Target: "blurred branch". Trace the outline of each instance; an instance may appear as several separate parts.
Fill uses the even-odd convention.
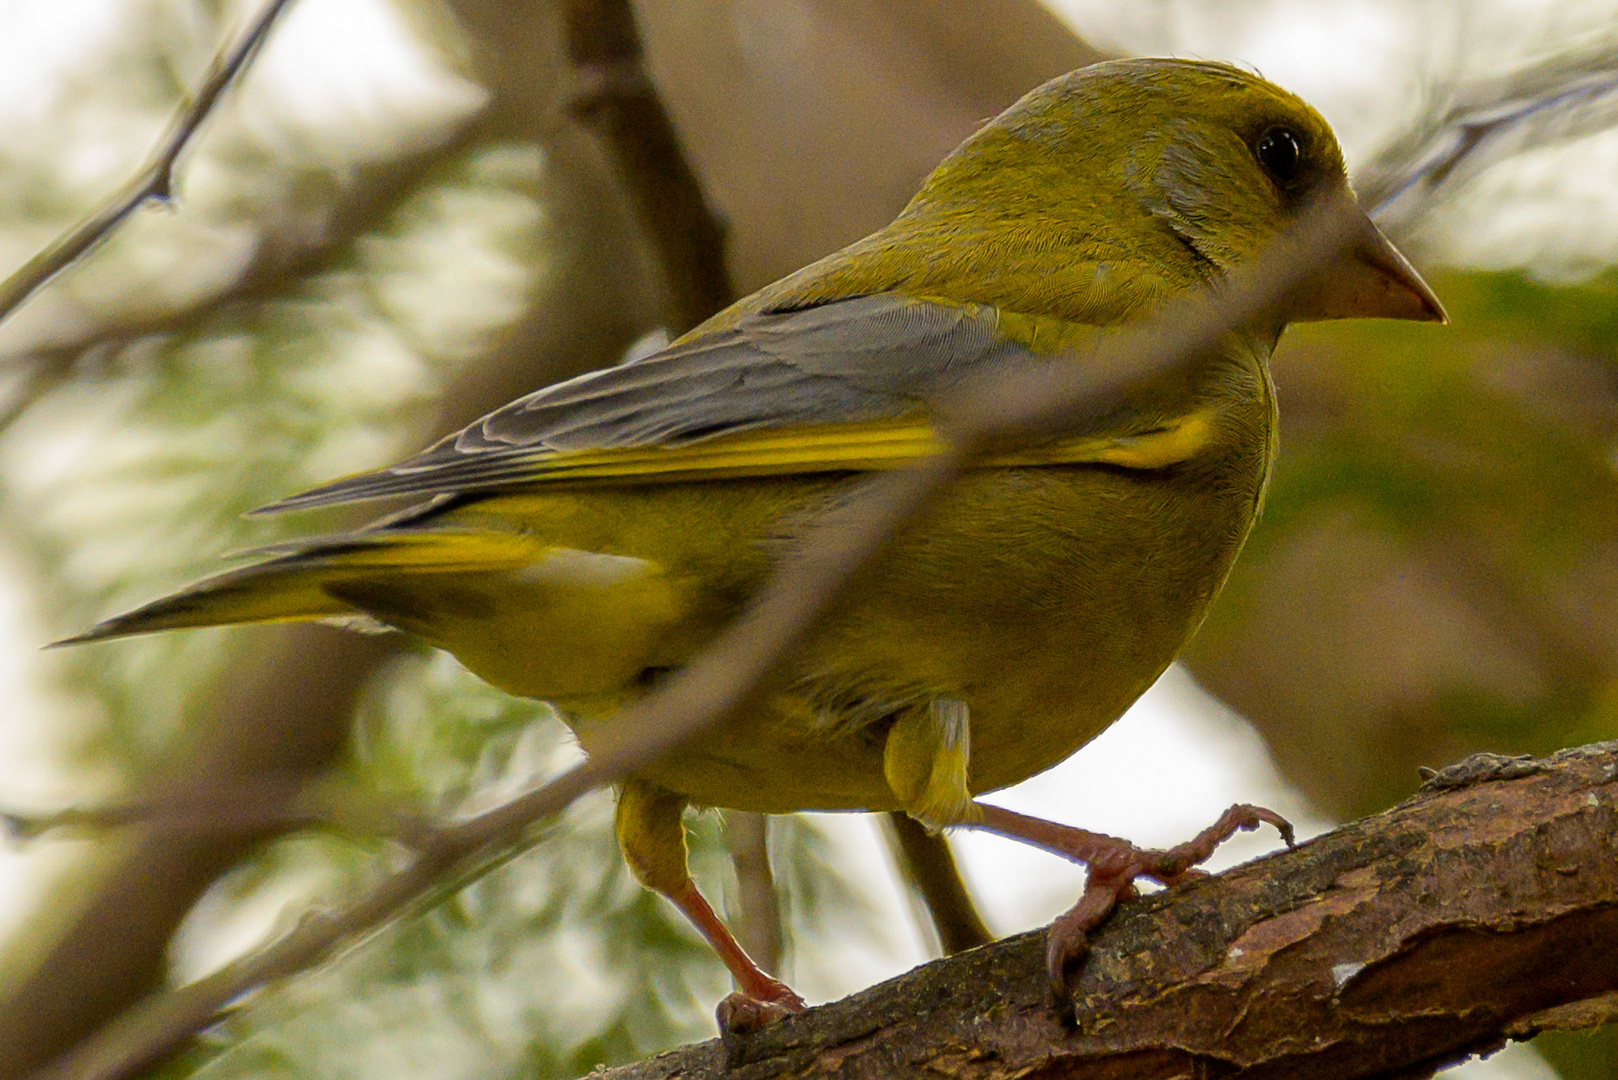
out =
[[[768,855],[768,816],[759,813],[726,811],[724,822],[724,837],[735,866],[738,883],[739,912],[730,921],[733,932],[748,955],[767,972],[780,975],[784,936],[780,904]]]
[[[942,834],[930,832],[923,824],[903,812],[891,812],[885,815],[890,842],[904,876],[926,907],[934,927],[943,955],[947,956],[993,942],[995,938],[981,918],[960,874],[947,840]]]
[[[683,333],[730,304],[736,295],[725,261],[723,228],[710,209],[667,112],[644,70],[641,44],[629,0],[565,0],[568,50],[579,85],[571,104],[572,112],[602,139],[623,180],[642,226],[656,251],[673,302],[677,333]]]
[[[547,5],[513,5],[501,0],[450,0],[474,54],[474,74],[493,94],[477,124],[477,138],[543,144],[550,164],[546,201],[553,215],[553,258],[568,268],[482,356],[457,374],[442,392],[438,420],[419,436],[426,441],[449,433],[535,386],[617,361],[626,346],[654,323],[649,293],[626,220],[599,157],[576,126],[558,123],[554,11]],[[0,1079],[13,1080],[40,1068],[161,985],[170,939],[183,917],[212,883],[251,852],[255,837],[169,832],[137,826],[114,834],[58,882],[8,941],[0,962]],[[253,647],[198,695],[203,723],[171,751],[173,764],[142,784],[153,798],[186,791],[198,783],[289,769],[315,775],[339,762],[346,751],[356,700],[381,665],[399,653],[401,638],[351,634],[308,625],[252,630]],[[401,192],[410,178],[394,173]]]
[[[0,398],[0,432],[46,394],[69,379],[88,356],[104,356],[145,337],[193,330],[214,315],[240,305],[262,303],[287,293],[290,285],[346,258],[354,241],[385,222],[403,201],[421,189],[424,177],[489,137],[482,125],[469,121],[441,144],[376,165],[359,168],[348,178],[343,195],[318,231],[300,226],[278,243],[273,235],[255,245],[251,260],[228,286],[190,306],[152,316],[125,319],[110,326],[88,328],[83,338],[0,358],[0,362],[21,369],[20,379]]]
[[[937,408],[937,424],[947,449],[910,466],[869,477],[809,528],[797,548],[787,553],[750,607],[687,665],[645,698],[625,707],[592,757],[532,792],[484,814],[429,830],[414,859],[337,910],[307,920],[287,936],[199,981],[142,1002],[58,1059],[37,1077],[113,1080],[136,1075],[179,1049],[234,1000],[324,960],[347,941],[470,881],[529,839],[531,826],[565,808],[588,791],[631,773],[741,708],[897,532],[917,519],[952,482],[985,455],[1094,424],[1132,388],[1150,380],[1186,374],[1217,348],[1232,329],[1265,319],[1356,235],[1358,212],[1333,199],[1311,210],[1253,266],[1224,285],[1164,304],[1154,317],[1122,329],[1080,365],[1065,358],[976,380]]]
[[[1507,155],[1605,130],[1618,121],[1618,44],[1611,33],[1603,33],[1578,48],[1553,54],[1504,76],[1495,76],[1441,88],[1437,94],[1448,103],[1427,109],[1414,127],[1387,147],[1356,175],[1356,188],[1369,213],[1404,220],[1417,220],[1441,190],[1461,177],[1471,175]]]
[[[362,838],[388,838],[415,847],[426,828],[422,814],[400,802],[352,785],[314,780],[301,771],[240,776],[228,781],[161,793],[153,797],[103,806],[79,807],[37,814],[0,810],[0,837],[8,833],[18,841],[30,841],[56,831],[94,833],[137,826],[184,836],[215,834],[260,838],[306,829],[325,828]]]
[[[5,319],[43,285],[109,235],[125,219],[149,201],[168,201],[172,196],[174,167],[179,157],[227,89],[245,69],[291,0],[269,0],[240,40],[217,54],[197,91],[172,122],[169,129],[143,172],[73,229],[31,259],[0,284],[0,321]]]
[[[1124,905],[1101,930],[1075,990],[1078,1030],[1059,1024],[1047,997],[1044,931],[1027,934],[922,968],[845,1000],[798,1014],[726,1047],[716,1040],[594,1075],[601,1080],[706,1080],[726,1076],[885,1078],[901,1060],[907,1075],[1153,1078],[1200,1076],[1302,1080],[1411,1080],[1543,1030],[1589,1028],[1618,1018],[1618,744],[1604,742],[1537,761],[1481,755],[1445,770],[1402,806],[1220,875]]]

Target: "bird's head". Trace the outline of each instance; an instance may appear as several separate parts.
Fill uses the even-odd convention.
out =
[[[1206,281],[1258,256],[1302,211],[1326,197],[1353,203],[1340,146],[1324,118],[1300,98],[1255,75],[1225,64],[1161,59],[1135,59],[1098,64],[1058,78],[1031,92],[967,141],[930,178],[911,211],[933,214],[967,206],[1053,250],[1077,252],[1087,264],[1145,269],[1171,287]],[[1292,320],[1368,317],[1444,320],[1440,302],[1415,271],[1356,206],[1356,235],[1350,250],[1297,296],[1287,316]]]

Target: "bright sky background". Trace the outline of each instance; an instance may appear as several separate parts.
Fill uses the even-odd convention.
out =
[[[1571,0],[1477,0],[1471,3],[1404,3],[1375,0],[1274,0],[1241,5],[1205,0],[1053,0],[1051,4],[1098,44],[1126,50],[1242,60],[1315,103],[1335,125],[1352,159],[1366,156],[1417,107],[1423,75],[1447,69],[1462,54],[1474,70],[1489,70],[1538,40],[1549,43],[1613,23],[1614,5]],[[1123,720],[1070,762],[997,797],[1005,805],[1153,844],[1171,844],[1189,837],[1234,801],[1261,802],[1291,816],[1306,837],[1327,827],[1277,773],[1258,736],[1174,668]],[[390,143],[390,124],[420,124],[476,105],[477,89],[424,68],[419,52],[380,0],[302,0],[251,76],[258,88],[281,94],[286,105],[271,121],[291,146],[319,142],[296,137],[325,130],[367,131],[377,142],[343,147],[355,159]],[[1571,273],[1618,253],[1618,135],[1538,152],[1479,180],[1484,195],[1447,212],[1443,222],[1456,260],[1490,266],[1536,254],[1548,273]],[[123,0],[7,0],[7,33],[0,36],[0,131],[14,147],[53,121],[59,93],[94,74],[83,67],[96,42],[127,31]],[[877,923],[825,941],[797,961],[796,983],[812,1001],[839,996],[925,960],[923,941],[892,881],[886,850],[865,818],[820,815],[880,913]],[[49,805],[67,781],[55,760],[52,720],[74,704],[46,699],[34,646],[45,636],[0,561],[0,691],[9,705],[0,718],[0,804]],[[989,836],[965,835],[955,841],[967,875],[995,931],[1010,932],[1042,924],[1073,902],[1083,877],[1075,868],[1025,847]],[[28,909],[48,874],[74,854],[71,844],[45,843],[20,851],[0,846],[0,936]],[[75,171],[85,184],[101,184],[156,134],[111,127],[79,133]],[[1471,1080],[1551,1080],[1555,1074],[1527,1048],[1514,1048],[1451,1074]],[[1221,867],[1276,846],[1274,833],[1267,831],[1233,841],[1218,856]],[[215,249],[221,264],[241,256],[223,236]],[[1489,212],[1503,200],[1513,208],[1509,215]]]

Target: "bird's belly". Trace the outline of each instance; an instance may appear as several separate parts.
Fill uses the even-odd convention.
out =
[[[895,712],[944,695],[966,701],[971,714],[970,787],[976,793],[1008,786],[1059,763],[1107,727],[1159,676],[1198,626],[1251,525],[1258,484],[1208,484],[1207,478],[1133,474],[1118,470],[1046,468],[970,476],[930,520],[901,541],[807,644],[802,659],[761,706],[720,726],[647,771],[648,777],[705,804],[769,812],[809,809],[896,809],[882,769],[883,735]]]

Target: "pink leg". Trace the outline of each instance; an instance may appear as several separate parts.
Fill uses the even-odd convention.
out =
[[[1084,892],[1073,907],[1053,923],[1048,932],[1047,963],[1051,993],[1058,1007],[1071,1019],[1071,980],[1088,951],[1088,933],[1104,922],[1118,902],[1136,895],[1134,880],[1143,876],[1169,887],[1202,873],[1194,868],[1212,855],[1216,848],[1235,833],[1267,823],[1276,827],[1289,847],[1295,845],[1292,825],[1271,810],[1244,804],[1232,806],[1214,824],[1186,843],[1164,850],[1140,849],[1124,840],[1024,815],[981,803],[982,819],[971,826],[1031,844],[1085,865],[1089,872]]]
[[[765,972],[749,957],[689,879],[682,890],[666,895],[691,921],[710,944],[732,975],[740,989],[725,998],[717,1008],[716,1015],[721,1031],[726,1034],[746,1032],[806,1008],[804,1001],[786,985]]]

